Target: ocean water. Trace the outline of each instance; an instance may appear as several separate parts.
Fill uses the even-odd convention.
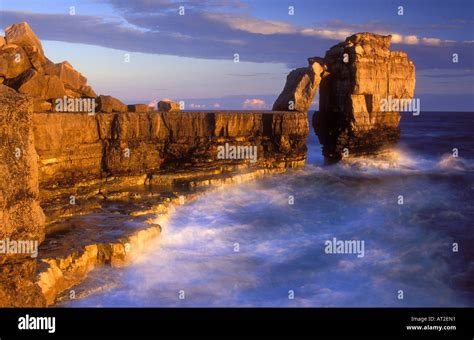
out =
[[[205,194],[194,202],[178,207],[170,219],[163,223],[163,233],[153,246],[129,267],[121,269],[98,268],[83,285],[93,286],[97,282],[106,282],[112,287],[84,298],[68,302],[66,306],[163,306],[167,307],[200,306],[223,307],[239,306],[314,307],[330,306],[343,307],[365,306],[396,307],[421,306],[474,306],[474,136],[474,113],[436,113],[424,112],[419,116],[403,115],[401,124],[402,134],[400,143],[392,149],[379,155],[350,159],[334,165],[324,166],[318,141],[311,129],[308,144],[308,160],[305,168],[239,185],[225,187]],[[356,254],[327,254],[325,241],[338,239],[364,241],[363,257]],[[458,157],[452,157],[454,148],[458,149]],[[289,204],[289,196],[293,196],[295,204]]]

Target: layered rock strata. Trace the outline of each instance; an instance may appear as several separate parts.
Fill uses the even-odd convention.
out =
[[[391,145],[399,140],[400,132],[398,125],[400,120],[399,109],[383,104],[400,101],[399,107],[413,99],[415,86],[415,66],[403,51],[390,51],[391,36],[384,36],[371,33],[359,33],[349,37],[344,41],[330,48],[323,58],[316,57],[308,59],[309,67],[294,70],[288,75],[286,85],[274,105],[274,110],[283,110],[307,112],[319,85],[320,89],[319,111],[313,115],[312,124],[320,142],[323,146],[323,154],[327,159],[338,160],[347,155],[355,155],[373,152],[387,145]]]
[[[308,132],[307,116],[303,113],[257,111],[252,113],[246,112],[165,112],[98,114],[93,116],[83,113],[34,113],[33,120],[36,150],[39,156],[39,176],[41,188],[46,189],[69,186],[96,179],[118,176],[146,175],[151,182],[166,171],[206,168],[212,166],[237,165],[241,164],[250,167],[290,167],[300,165],[304,162],[306,155],[306,139]],[[238,158],[218,159],[219,147],[224,147],[227,143],[228,147],[256,148],[256,159],[253,164],[249,158]]]
[[[415,66],[403,51],[389,51],[391,36],[382,36],[370,33],[360,33],[347,38],[344,42],[334,46],[327,51],[324,59],[329,73],[320,83],[320,109],[313,117],[313,126],[323,147],[323,153],[327,158],[336,160],[346,155],[360,154],[374,151],[399,140],[400,132],[398,125],[400,118],[399,112],[383,106],[383,101],[404,100],[413,99],[415,86]]]

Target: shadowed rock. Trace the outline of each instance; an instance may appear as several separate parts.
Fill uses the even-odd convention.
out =
[[[306,112],[308,111],[321,80],[325,75],[325,66],[322,60],[311,59],[307,67],[295,69],[288,74],[285,86],[282,92],[274,103],[272,110],[277,111],[291,111]]]
[[[172,101],[170,101],[164,100],[166,101],[162,101],[158,102],[158,111],[167,112],[179,112],[180,110],[180,104]]]
[[[128,105],[128,111],[131,112],[149,112],[149,106],[145,104],[134,104],[132,105]]]
[[[104,95],[100,95],[97,99],[98,103],[98,111],[103,112],[109,113],[114,112],[127,112],[128,109],[126,105],[119,100],[111,96]]]

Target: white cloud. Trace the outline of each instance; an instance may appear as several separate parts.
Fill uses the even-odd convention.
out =
[[[285,33],[287,34],[296,32],[296,29],[290,24],[285,22],[270,20],[265,20],[244,16],[236,16],[227,14],[217,13],[207,13],[206,16],[211,19],[226,24],[230,27],[236,29],[251,33],[268,35],[272,34]]]
[[[353,34],[353,33],[344,30],[340,31],[328,30],[324,29],[306,28],[305,28],[300,31],[301,34],[311,36],[316,36],[329,39],[340,40],[345,40],[345,38]]]
[[[411,36],[406,36],[403,38],[403,42],[406,44],[414,45],[419,43],[419,41],[418,37],[414,35],[409,35]]]
[[[252,98],[254,99],[247,99],[243,101],[242,105],[243,109],[258,109],[262,110],[268,108],[268,107],[265,101],[262,99]]]

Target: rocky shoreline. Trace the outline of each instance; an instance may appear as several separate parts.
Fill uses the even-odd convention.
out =
[[[77,214],[62,218],[47,226],[47,235],[39,250],[38,266],[35,282],[41,289],[47,305],[54,305],[61,296],[61,301],[75,299],[76,293],[73,287],[84,281],[90,271],[99,266],[107,266],[118,268],[129,265],[135,257],[147,249],[148,245],[158,237],[161,231],[161,223],[169,218],[175,207],[195,200],[203,193],[227,185],[237,184],[252,180],[265,175],[282,173],[286,169],[254,169],[202,176],[196,176],[191,172],[186,173],[187,178],[182,180],[183,188],[177,192],[175,186],[170,186],[166,192],[164,188],[152,190],[139,185],[110,193],[106,202],[102,202],[100,209],[94,204],[84,210],[93,218],[97,216],[93,223],[80,222]],[[118,224],[103,223],[107,217],[117,220]]]
[[[174,205],[194,199],[206,188],[244,182],[267,174],[283,173],[288,169],[304,166],[306,158],[306,139],[309,132],[308,109],[320,85],[320,112],[313,116],[313,126],[323,146],[323,155],[329,159],[339,160],[347,148],[351,155],[372,151],[397,141],[399,137],[399,112],[382,110],[375,104],[381,97],[412,98],[414,89],[414,65],[403,52],[389,51],[390,37],[367,33],[356,34],[330,49],[324,58],[308,58],[308,66],[291,72],[282,93],[273,106],[273,111],[183,111],[179,103],[161,101],[155,108],[142,104],[126,105],[112,96],[98,95],[87,83],[87,79],[67,62],[55,64],[45,56],[40,42],[27,23],[18,23],[5,28],[6,36],[0,40],[0,225],[0,240],[9,239],[40,243],[39,259],[17,251],[0,256],[0,306],[47,306],[55,303],[59,296],[82,281],[93,268],[101,265],[124,266],[152,239],[159,235],[161,227],[156,221],[157,215],[166,216]],[[100,222],[76,226],[74,218],[84,214],[93,219],[94,214],[119,215],[119,225],[100,228]],[[140,227],[131,228],[120,226],[136,217]],[[86,110],[77,111],[76,104],[86,105]],[[226,146],[225,157],[220,157],[220,148]],[[250,147],[255,157],[248,158]]]

